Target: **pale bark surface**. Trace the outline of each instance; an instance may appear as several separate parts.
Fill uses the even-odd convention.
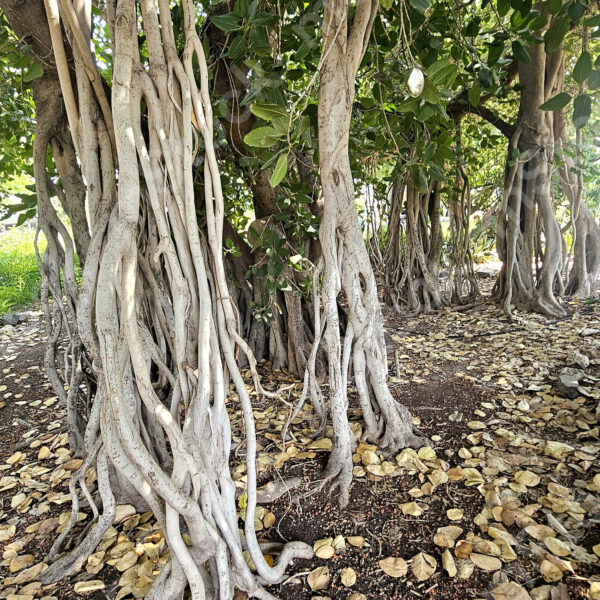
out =
[[[333,421],[334,443],[326,474],[331,490],[338,489],[340,505],[347,505],[352,474],[352,454],[354,439],[347,417],[348,401],[347,390],[350,364],[352,366],[366,428],[363,439],[377,442],[390,451],[412,444],[422,445],[423,441],[414,435],[411,414],[392,397],[387,385],[387,358],[382,317],[374,274],[359,224],[355,204],[355,193],[349,159],[348,142],[356,74],[365,50],[377,9],[377,1],[359,0],[352,17],[349,4],[341,0],[333,0],[325,4],[323,20],[323,43],[318,113],[320,170],[324,208],[320,232],[322,259],[315,275],[316,284],[322,268],[323,338],[328,355],[329,373],[328,407]],[[306,379],[311,388],[313,399],[321,396],[311,363],[320,339],[316,338]],[[341,292],[345,295],[348,319],[342,340],[338,302]],[[315,319],[317,331],[320,325],[320,316]],[[317,412],[322,411],[322,403],[318,403]],[[315,302],[318,311],[317,292]]]
[[[223,196],[213,141],[213,119],[204,49],[195,29],[195,8],[191,0],[183,0],[185,47],[181,60],[176,47],[169,3],[165,0],[108,0],[106,10],[114,58],[112,98],[108,99],[91,50],[91,1],[45,0],[45,50],[50,42],[55,63],[52,81],[40,80],[36,98],[38,117],[34,157],[41,227],[49,241],[45,256],[41,258],[49,333],[57,340],[66,327],[71,337],[68,392],[49,370],[53,385],[62,389],[68,407],[73,407],[73,443],[85,460],[72,479],[73,514],[68,526],[54,544],[48,560],[56,559],[41,578],[47,583],[78,572],[112,523],[116,502],[125,498],[153,512],[170,548],[170,560],[155,581],[147,597],[163,600],[179,598],[187,587],[193,599],[232,598],[235,587],[259,598],[273,598],[262,586],[280,581],[289,562],[296,557],[310,558],[313,549],[301,543],[286,544],[275,567],[265,561],[253,527],[257,500],[254,420],[247,386],[237,366],[236,351],[244,354],[259,393],[263,393],[257,376],[255,359],[238,332],[238,318],[228,287],[223,257]],[[241,406],[246,436],[247,498],[245,531],[240,534],[233,482],[229,468],[231,432],[226,403],[231,382]],[[74,269],[75,244],[51,207],[44,164],[48,145],[62,155],[54,157],[65,184],[58,196],[67,211],[73,209],[75,243],[84,262],[81,287],[78,291]],[[69,553],[60,555],[61,547],[77,520],[80,488],[96,519],[81,543]],[[207,218],[206,232],[197,229],[194,166],[201,138],[203,150],[203,203]],[[75,411],[84,365],[91,375],[85,414]],[[87,488],[85,474],[90,465],[96,468],[101,507],[97,507]],[[76,220],[84,201],[82,180],[76,167],[75,148],[85,180],[89,224]],[[140,27],[147,39],[148,64],[141,63],[137,41]],[[252,573],[243,554],[247,550],[258,572]],[[50,343],[47,363],[54,364],[54,345]],[[67,302],[62,303],[61,275]],[[74,142],[70,145],[67,122]]]
[[[429,191],[422,193],[411,184],[409,175],[394,182],[391,193],[387,243],[381,260],[381,271],[383,271],[385,302],[398,313],[436,310],[447,304],[439,282],[439,273],[443,239],[440,217],[440,182],[432,182]]]
[[[497,252],[503,264],[494,289],[495,296],[502,303],[506,314],[512,315],[512,305],[554,316],[562,316],[564,311],[557,298],[562,291],[562,241],[560,229],[555,216],[551,188],[551,179],[555,144],[552,112],[539,110],[540,106],[557,93],[560,83],[560,74],[564,58],[561,50],[547,55],[543,43],[527,48],[531,59],[530,63],[519,63],[519,80],[522,86],[519,114],[515,130],[509,145],[502,204],[498,215]]]

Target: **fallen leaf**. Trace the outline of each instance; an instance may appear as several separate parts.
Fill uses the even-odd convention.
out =
[[[356,582],[357,577],[355,572],[352,568],[348,567],[342,569],[340,576],[342,584],[346,587],[352,587]]]
[[[313,591],[317,591],[325,588],[329,585],[330,577],[329,570],[327,566],[322,566],[317,568],[310,572],[308,576],[307,581],[310,587]]]
[[[457,544],[455,550],[455,555],[459,558],[463,559],[468,557],[471,553],[473,548],[471,543],[466,540],[460,540]]]
[[[539,524],[533,524],[535,525],[530,525],[525,528],[526,533],[535,539],[540,541],[548,537],[555,537],[556,535],[553,529],[545,525]]]
[[[554,554],[561,557],[567,556],[572,553],[569,545],[555,537],[548,537],[543,539],[543,541],[547,548]]]
[[[329,559],[336,553],[332,545],[320,545],[315,551],[316,556],[322,559]]]
[[[456,565],[453,557],[449,550],[445,550],[442,554],[442,563],[443,567],[447,572],[450,577],[455,577],[457,573]]]
[[[562,577],[562,571],[557,565],[553,563],[548,560],[543,560],[540,566],[540,571],[544,578],[548,582],[552,582],[559,581]]]
[[[520,585],[514,582],[505,582],[497,586],[491,591],[492,597],[496,600],[531,600],[531,597],[527,591]]]
[[[528,487],[533,487],[537,486],[540,482],[540,476],[530,471],[526,470],[527,471],[518,471],[515,475],[515,481],[524,485]]]
[[[422,507],[413,501],[399,505],[404,515],[418,516],[422,515],[424,511]]]
[[[456,508],[452,508],[447,510],[447,516],[450,520],[457,521],[462,519],[465,512],[461,509]]]
[[[105,588],[105,583],[100,580],[88,580],[90,581],[79,582],[75,584],[74,589],[75,593],[83,593],[97,590],[101,590]]]
[[[430,578],[435,573],[437,566],[437,562],[433,556],[420,551],[412,560],[411,571],[416,578],[420,581],[424,581]]]
[[[379,561],[379,565],[383,572],[392,577],[396,578],[403,577],[406,575],[408,568],[406,561],[400,557],[389,557]]]
[[[349,544],[356,547],[360,547],[364,545],[365,541],[363,537],[361,536],[349,536],[346,538]]]
[[[478,567],[483,570],[490,571],[495,571],[501,569],[502,563],[500,559],[496,557],[477,553],[471,553],[469,557],[472,562]]]

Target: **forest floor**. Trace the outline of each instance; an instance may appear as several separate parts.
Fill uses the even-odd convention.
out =
[[[269,589],[282,600],[321,600],[454,599],[535,600],[600,599],[600,443],[596,409],[600,396],[600,304],[573,303],[562,320],[519,314],[512,324],[488,301],[463,310],[446,310],[416,317],[387,316],[387,336],[393,394],[413,412],[416,427],[431,440],[433,447],[386,456],[376,447],[359,442],[355,456],[354,480],[348,509],[340,510],[335,499],[316,489],[331,446],[330,428],[320,440],[311,436],[312,412],[307,407],[292,424],[293,441],[282,451],[279,434],[289,411],[288,405],[254,399],[259,437],[259,484],[299,476],[302,486],[259,508],[255,526],[262,541],[302,540],[316,546],[316,556],[310,561],[295,561],[283,583]],[[45,569],[44,556],[70,514],[69,478],[81,463],[69,453],[63,413],[43,372],[44,332],[41,316],[33,312],[28,321],[0,339],[0,598],[10,600],[90,598],[94,600],[143,597],[169,551],[149,514],[137,514],[132,506],[120,505],[116,522],[79,575],[54,585],[42,586],[35,578]],[[563,396],[557,380],[562,369],[587,364],[574,399]],[[265,386],[271,389],[292,384],[285,400],[297,399],[301,387],[291,375],[264,369]],[[242,444],[233,455],[234,478],[241,492],[245,479]],[[241,442],[240,414],[232,401],[231,414],[235,442]],[[85,504],[70,544],[91,520]],[[362,430],[356,407],[349,409],[357,440]],[[396,374],[396,357],[402,366]]]

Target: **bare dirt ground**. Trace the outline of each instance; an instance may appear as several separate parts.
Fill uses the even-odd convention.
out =
[[[281,448],[280,434],[289,406],[256,398],[255,414],[260,435],[260,484],[298,475],[304,484],[260,509],[254,525],[263,541],[304,540],[318,549],[312,561],[296,561],[283,583],[269,590],[285,600],[355,600],[471,598],[554,600],[600,597],[600,493],[599,432],[596,414],[600,385],[600,304],[569,304],[569,317],[560,320],[521,314],[510,324],[493,304],[482,303],[464,310],[447,310],[417,317],[386,316],[392,393],[412,410],[416,426],[432,441],[432,447],[389,456],[360,440],[361,426],[355,406],[350,411],[358,443],[349,508],[342,510],[317,486],[331,446],[329,429],[320,440],[311,436],[312,413],[307,407],[292,426],[294,441]],[[35,315],[0,340],[0,597],[8,600],[143,597],[169,552],[150,514],[137,514],[131,506],[121,506],[117,522],[82,571],[72,579],[44,587],[35,579],[45,567],[45,554],[70,515],[69,478],[80,463],[69,454],[62,411],[46,379],[43,368],[44,336],[40,315]],[[556,384],[562,368],[586,362],[590,360],[574,398],[566,398]],[[241,442],[231,461],[237,486],[243,491],[245,478],[244,449]],[[265,384],[272,389],[295,382],[293,376],[263,367]],[[86,503],[81,504],[80,523],[66,545],[73,545],[92,519]],[[237,406],[232,398],[231,411],[234,441],[243,442]],[[286,400],[298,399],[299,383],[286,393]],[[92,489],[95,474],[87,473]],[[396,373],[396,358],[402,369]]]

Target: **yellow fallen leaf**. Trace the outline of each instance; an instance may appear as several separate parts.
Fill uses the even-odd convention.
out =
[[[322,450],[327,451],[331,450],[333,446],[333,441],[329,438],[320,438],[308,444],[307,448],[311,450]]]
[[[525,527],[526,533],[530,536],[537,540],[542,540],[548,537],[555,537],[556,535],[553,529],[545,525],[539,524],[535,524]]]
[[[555,441],[547,441],[545,445],[544,452],[547,455],[559,460],[561,460],[570,454],[574,451],[573,447],[567,444]]]
[[[379,465],[381,461],[377,454],[371,450],[364,450],[361,455],[361,460],[362,464],[366,466],[373,465]]]
[[[572,553],[569,545],[555,537],[548,537],[543,539],[543,541],[547,548],[554,554],[561,557],[567,556]]]
[[[524,471],[518,471],[515,475],[515,481],[525,486],[529,487],[533,487],[537,486],[540,482],[540,476],[530,471],[526,470]]]
[[[544,578],[548,582],[554,582],[559,581],[562,577],[562,572],[560,568],[555,564],[547,560],[543,560],[540,566],[540,571]]]
[[[442,554],[442,563],[443,567],[447,572],[450,577],[455,577],[457,573],[456,565],[454,559],[452,555],[447,548]]]
[[[17,451],[9,457],[6,461],[7,464],[15,466],[23,459],[24,455],[21,451]]]
[[[322,559],[329,559],[334,555],[335,551],[332,545],[320,545],[315,551],[316,556]]]
[[[437,487],[448,482],[449,478],[447,473],[440,469],[437,469],[428,474],[428,478],[433,485]]]
[[[43,460],[47,458],[51,453],[50,449],[46,446],[42,446],[38,452],[38,460]]]
[[[325,588],[329,585],[330,577],[329,570],[327,566],[322,566],[317,568],[310,572],[307,579],[308,584],[313,591],[317,591]]]
[[[496,557],[492,556],[485,555],[477,553],[471,553],[469,557],[472,562],[478,567],[483,570],[490,571],[495,571],[501,569],[502,563],[500,559]]]
[[[450,520],[457,521],[462,519],[465,512],[461,509],[456,508],[452,508],[447,510],[447,516]]]
[[[100,580],[91,580],[89,581],[79,582],[75,584],[74,589],[75,593],[83,593],[97,590],[101,590],[105,588],[105,583]]]
[[[270,527],[274,524],[276,519],[275,515],[271,512],[266,512],[268,513],[264,516],[263,521],[265,528],[269,528]]]
[[[26,499],[26,494],[22,492],[17,494],[11,499],[11,508],[16,508],[20,506]]]
[[[0,542],[2,542],[6,541],[11,538],[15,534],[16,530],[16,525],[2,525],[4,526],[0,526]]]
[[[407,502],[409,503],[399,504],[403,514],[406,515],[418,516],[422,515],[424,511],[422,507],[413,501],[414,502]]]
[[[349,544],[356,547],[360,547],[364,545],[365,541],[363,537],[361,536],[349,536],[346,538]]]
[[[421,551],[413,558],[411,566],[411,571],[416,578],[420,581],[424,581],[430,578],[435,573],[437,566],[437,562],[434,557]]]
[[[356,582],[357,577],[355,572],[352,568],[349,567],[342,569],[340,576],[342,584],[346,587],[352,587]]]
[[[388,557],[379,561],[379,565],[383,572],[392,577],[397,578],[403,577],[406,575],[408,568],[406,561],[400,557]]]
[[[514,582],[504,582],[492,589],[491,593],[494,600],[531,600],[531,597],[527,591],[520,585]]]

